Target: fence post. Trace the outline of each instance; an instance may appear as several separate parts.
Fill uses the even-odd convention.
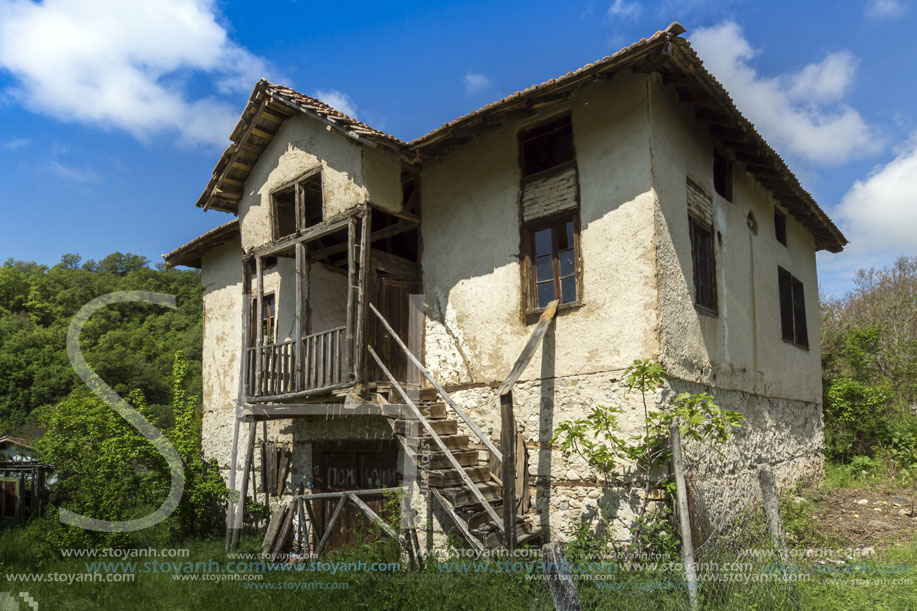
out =
[[[581,611],[581,606],[575,584],[570,573],[570,566],[559,543],[553,542],[542,546],[542,555],[545,565],[546,575],[556,611]]]
[[[691,611],[697,611],[697,577],[693,549],[684,468],[684,462],[678,421],[671,423],[670,433],[672,448],[672,456],[676,485],[677,504],[679,523],[679,528],[682,541],[682,555]]]
[[[758,469],[758,478],[763,500],[765,512],[772,541],[782,560],[786,561],[786,538],[779,505],[779,498],[773,473],[768,463],[762,463]]]

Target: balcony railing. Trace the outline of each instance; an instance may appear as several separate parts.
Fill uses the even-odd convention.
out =
[[[273,397],[326,389],[342,385],[348,381],[348,372],[344,370],[348,347],[345,338],[346,327],[342,326],[304,337],[302,349],[303,368],[297,368],[297,354],[295,340],[291,340],[247,349],[247,362],[245,386],[249,397]],[[260,377],[259,372],[259,351],[260,355]]]

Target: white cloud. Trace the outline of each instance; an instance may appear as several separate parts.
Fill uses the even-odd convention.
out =
[[[917,137],[914,137],[908,146],[889,163],[876,169],[864,180],[858,180],[844,196],[835,214],[851,242],[851,247],[861,252],[874,251],[889,251],[906,254],[917,254],[917,162]]]
[[[239,115],[239,109],[221,100],[219,95],[248,90],[268,71],[266,62],[230,40],[224,27],[219,24],[213,0],[160,0],[154,3],[113,0],[45,0],[39,4],[29,0],[0,0],[0,68],[14,75],[19,83],[11,93],[20,104],[59,119],[122,129],[141,139],[165,132],[177,133],[184,143],[223,145]],[[197,91],[211,86],[215,94],[202,97],[187,93],[184,86],[192,81]]]
[[[470,95],[482,91],[491,87],[492,83],[488,77],[481,73],[467,72],[464,78],[465,88],[466,94]]]
[[[741,27],[733,22],[724,22],[714,27],[698,29],[690,40],[707,67],[727,89],[739,108],[778,151],[787,152],[818,163],[838,163],[876,153],[883,147],[882,139],[857,111],[843,101],[853,82],[858,61],[849,52],[843,51],[830,54],[820,62],[807,65],[798,72],[769,77],[761,76],[750,63],[758,53],[744,37]]]
[[[337,90],[332,89],[330,90],[319,90],[314,93],[313,97],[329,105],[352,118],[357,120],[357,107],[353,100],[346,94]]]
[[[95,172],[87,168],[82,169],[63,164],[53,159],[47,164],[47,168],[50,172],[59,177],[68,180],[88,184],[97,184],[102,181]]]
[[[629,2],[625,0],[614,0],[614,1],[608,10],[608,15],[610,18],[619,17],[626,19],[636,19],[642,14],[642,8],[639,2]]]
[[[24,147],[28,145],[30,141],[28,139],[20,138],[16,138],[0,143],[0,147],[9,150],[15,150]]]
[[[892,18],[901,16],[906,12],[906,8],[900,0],[868,0],[865,13],[868,17],[877,18]]]

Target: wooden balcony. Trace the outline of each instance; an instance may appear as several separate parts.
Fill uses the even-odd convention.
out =
[[[262,400],[309,394],[318,394],[349,385],[353,378],[352,372],[347,372],[348,352],[353,348],[346,343],[346,327],[343,326],[302,337],[302,367],[297,361],[296,340],[291,340],[247,349],[247,368],[244,383],[248,397]]]

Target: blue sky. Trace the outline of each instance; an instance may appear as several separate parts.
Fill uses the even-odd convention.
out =
[[[896,255],[917,253],[917,62],[912,33],[917,29],[917,8],[911,0],[851,0],[847,2],[759,2],[736,0],[525,2],[368,3],[252,2],[216,3],[205,0],[160,0],[152,4],[99,0],[0,0],[0,180],[3,187],[0,255],[52,265],[67,251],[97,259],[113,251],[131,251],[158,261],[161,254],[232,217],[218,212],[203,212],[194,206],[257,79],[262,76],[321,98],[380,129],[407,140],[507,94],[573,70],[678,21],[711,70],[852,241],[845,254],[819,254],[821,290],[842,295],[857,267],[888,264]]]

